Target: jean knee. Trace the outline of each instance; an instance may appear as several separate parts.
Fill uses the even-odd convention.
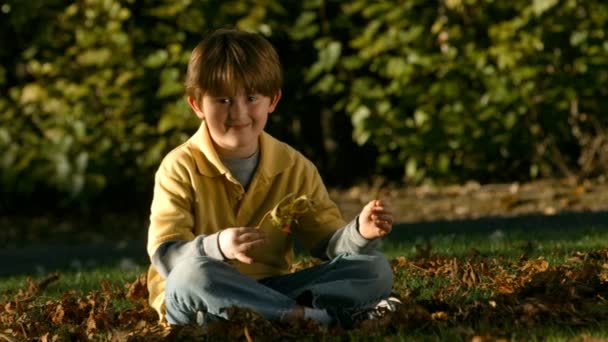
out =
[[[392,268],[389,261],[383,253],[376,251],[370,254],[346,254],[339,256],[336,260],[337,264],[344,268],[353,277],[367,280],[368,284],[372,286],[373,292],[384,295],[388,295],[392,291],[393,279],[394,278]]]
[[[367,269],[366,271],[376,279],[376,284],[379,293],[383,293],[387,295],[392,291],[393,279],[394,277],[391,265],[386,256],[381,253],[377,252],[369,256],[368,261],[365,265]]]
[[[166,294],[169,295],[188,293],[192,291],[198,292],[214,286],[213,281],[219,278],[212,275],[217,273],[218,268],[226,267],[225,263],[208,257],[196,257],[185,259],[176,265],[167,278],[166,287]],[[193,286],[197,288],[194,291]]]

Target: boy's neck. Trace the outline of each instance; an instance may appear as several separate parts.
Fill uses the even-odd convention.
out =
[[[259,148],[257,148],[253,153],[247,156],[241,157],[229,155],[219,154],[217,155],[219,156],[221,160],[244,160],[254,158],[259,152]]]
[[[251,149],[250,148],[241,150],[231,151],[224,151],[220,148],[214,143],[214,146],[216,150],[219,157],[223,159],[246,159],[250,158],[256,154],[258,152],[259,148],[259,144],[258,144]]]

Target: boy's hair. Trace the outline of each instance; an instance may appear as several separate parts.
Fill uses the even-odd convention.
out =
[[[202,100],[203,95],[207,93],[213,96],[235,96],[240,89],[252,94],[257,93],[270,97],[277,95],[281,88],[282,78],[281,66],[278,55],[273,47],[265,38],[258,34],[232,29],[219,29],[201,41],[192,52],[188,66],[186,81],[186,93],[198,103]]]

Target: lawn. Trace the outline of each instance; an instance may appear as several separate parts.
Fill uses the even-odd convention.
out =
[[[364,322],[352,329],[318,327],[308,322],[288,327],[266,321],[252,312],[236,310],[233,322],[219,322],[205,330],[195,327],[165,329],[157,324],[153,313],[146,303],[144,265],[127,268],[109,265],[94,269],[64,270],[31,278],[23,276],[0,279],[0,340],[78,340],[82,339],[151,341],[160,340],[317,340],[451,340],[571,340],[590,341],[608,338],[608,225],[589,225],[582,227],[575,224],[517,228],[485,222],[482,229],[466,229],[467,222],[438,224],[398,225],[393,236],[385,241],[382,248],[391,260],[395,274],[394,293],[405,303],[398,311],[380,320]],[[301,266],[311,261],[300,256]]]

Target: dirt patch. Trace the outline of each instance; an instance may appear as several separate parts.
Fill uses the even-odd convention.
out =
[[[491,216],[508,217],[533,214],[552,215],[565,212],[595,212],[608,210],[608,184],[602,180],[587,181],[577,184],[562,180],[542,180],[528,183],[492,184],[482,185],[476,182],[442,187],[435,187],[426,185],[415,187],[404,187],[392,185],[380,186],[381,182],[377,181],[372,184],[365,184],[342,190],[332,189],[329,195],[337,202],[346,220],[354,217],[359,213],[363,205],[376,196],[390,200],[394,209],[395,221],[402,223],[448,220],[474,219]]]

